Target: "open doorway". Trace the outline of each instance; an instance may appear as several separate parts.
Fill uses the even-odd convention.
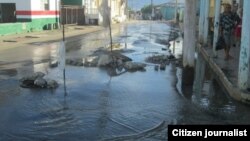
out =
[[[16,22],[16,7],[15,3],[0,3],[0,22],[3,23],[11,23]]]

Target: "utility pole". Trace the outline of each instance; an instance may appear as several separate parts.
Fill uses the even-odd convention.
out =
[[[64,5],[62,1],[62,0],[60,2],[59,8],[60,10],[60,22],[62,26],[62,29],[63,41],[65,41],[65,33],[64,24],[63,11]]]
[[[153,0],[151,0],[151,20],[153,20],[154,15],[154,11],[153,8],[154,10],[153,5]],[[150,22],[150,41],[152,38],[152,22]],[[144,46],[144,48],[145,48],[145,47]]]
[[[153,4],[153,0],[151,0],[151,11],[152,9],[151,13],[152,11],[151,16],[151,20],[153,20],[154,16],[154,11]]]
[[[126,19],[128,22],[129,17],[129,13],[128,0],[124,1],[126,2]]]
[[[127,22],[128,22],[129,13],[128,6],[128,0],[124,1],[126,2],[126,13],[127,17],[126,21]],[[125,29],[126,36],[125,43],[125,49],[127,49],[127,37],[128,35],[127,30],[127,26],[128,26],[126,22],[126,27],[125,25],[126,28]]]
[[[178,0],[176,0],[175,3],[175,23],[177,23],[178,19],[177,20],[178,8]]]
[[[61,0],[60,8],[60,12],[62,28],[63,40],[61,44],[60,48],[59,52],[60,50],[59,56],[60,54],[59,58],[60,56],[60,65],[61,65],[63,69],[63,73],[64,89],[64,95],[67,96],[66,83],[65,67],[65,33],[64,20],[62,10],[63,12],[64,5],[62,1]]]
[[[112,32],[111,23],[112,25],[111,11],[112,3],[111,2],[113,1],[110,0],[109,14],[107,15],[109,15],[108,19],[109,23],[108,27],[109,25],[109,32],[110,38],[110,42],[111,54],[113,50],[112,41]]]

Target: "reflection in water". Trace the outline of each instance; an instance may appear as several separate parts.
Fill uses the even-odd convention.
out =
[[[127,72],[125,69],[121,69],[114,67],[109,67],[104,70],[106,70],[108,75],[111,77],[119,76]]]
[[[97,122],[97,124],[99,127],[98,131],[97,132],[99,133],[99,137],[97,138],[102,139],[104,137],[106,129],[108,123],[110,118],[109,107],[110,106],[109,99],[109,92],[104,90],[102,91],[101,92],[99,98],[100,98],[99,101],[101,111],[100,112],[100,116]]]

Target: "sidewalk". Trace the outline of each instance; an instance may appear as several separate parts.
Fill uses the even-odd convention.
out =
[[[216,58],[213,57],[213,51],[211,47],[204,47],[200,45],[199,44],[198,49],[203,56],[206,62],[210,68],[214,73],[214,77],[215,76],[217,80],[219,80],[222,85],[230,96],[236,100],[247,104],[250,104],[250,94],[249,90],[241,90],[238,86],[238,75],[239,63],[240,47],[235,47],[231,48],[230,53],[233,57],[233,59],[229,60],[224,60],[224,50],[221,50],[217,51],[218,57]]]
[[[208,67],[212,70],[214,75],[219,82],[221,83],[224,88],[225,91],[233,98],[238,101],[248,104],[250,104],[250,81],[248,83],[249,88],[246,90],[241,90],[238,86],[238,79],[239,63],[240,47],[232,47],[230,51],[230,53],[233,57],[233,59],[228,60],[224,60],[224,50],[221,50],[217,51],[217,58],[213,57],[214,56],[213,51],[211,46],[207,47],[209,46],[204,47],[203,45],[197,43],[197,47],[200,54],[201,53],[205,60]],[[183,32],[183,24],[180,25],[180,26]],[[249,77],[248,75],[249,79],[250,80],[250,75]]]
[[[61,29],[49,30],[38,32],[25,33],[12,35],[1,36],[0,38],[0,42],[1,46],[0,47],[0,51],[1,51],[17,47],[28,45],[29,43],[36,42],[43,42],[58,41],[62,40],[62,27]],[[105,28],[101,26],[91,26],[87,25],[83,26],[75,25],[65,25],[65,38],[67,41],[67,38],[77,36],[86,34],[99,31],[106,29]]]

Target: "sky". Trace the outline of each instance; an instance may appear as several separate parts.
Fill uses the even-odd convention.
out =
[[[143,6],[151,4],[151,0],[128,0],[128,4],[130,8],[137,10],[140,10]],[[169,2],[172,1],[176,1],[174,0],[152,0],[154,5],[156,5]],[[180,1],[184,1],[182,0],[177,0]]]

